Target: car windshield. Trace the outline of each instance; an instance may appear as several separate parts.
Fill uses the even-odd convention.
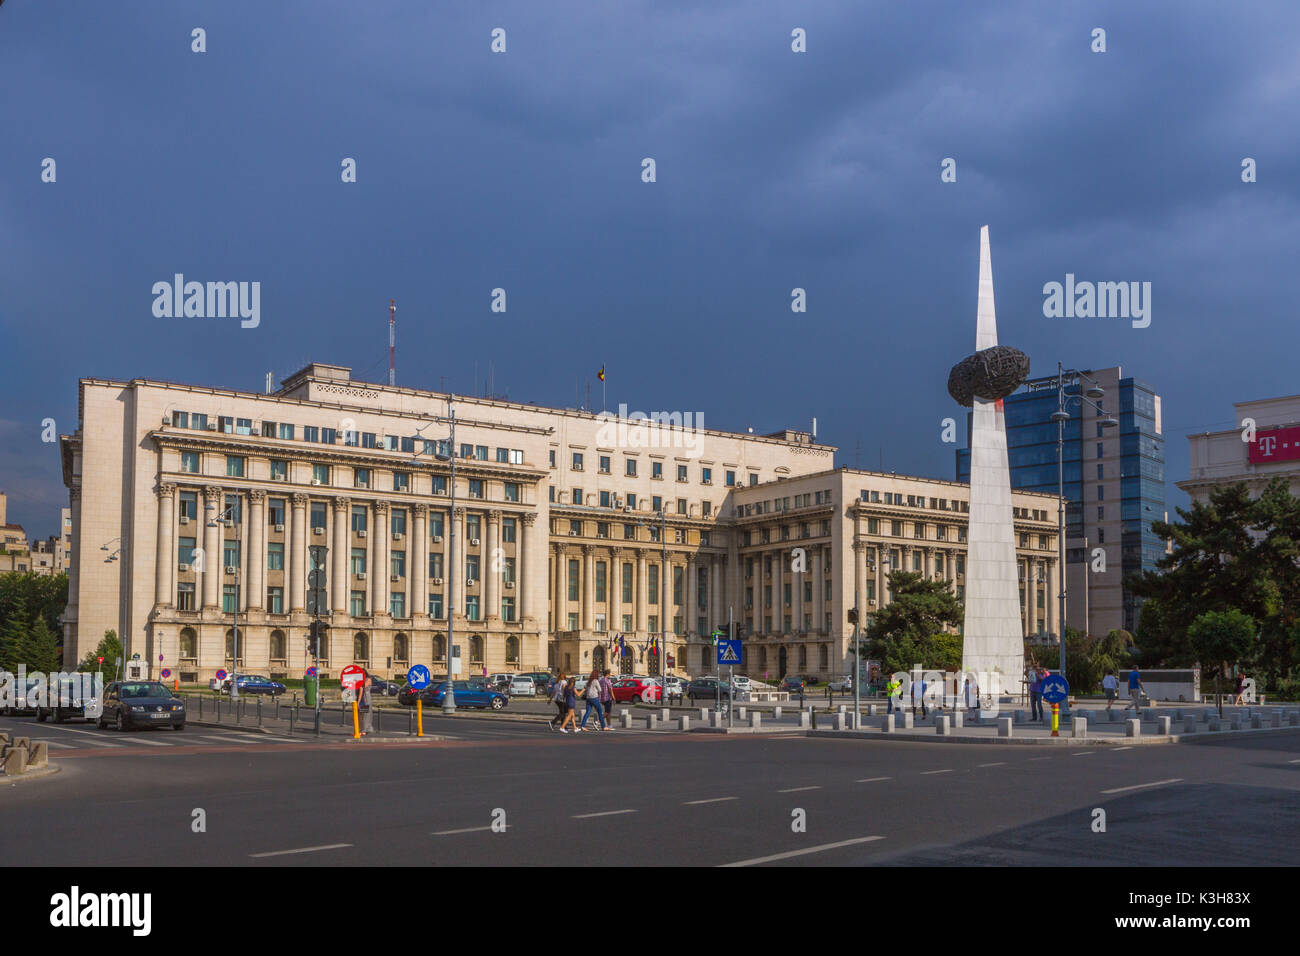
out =
[[[121,698],[125,699],[171,697],[170,693],[162,684],[155,682],[135,683],[123,684],[120,691]]]

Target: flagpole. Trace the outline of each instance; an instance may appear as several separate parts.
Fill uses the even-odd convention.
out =
[[[607,411],[606,392],[606,388],[605,363],[602,362],[601,372],[602,392],[602,411]]]

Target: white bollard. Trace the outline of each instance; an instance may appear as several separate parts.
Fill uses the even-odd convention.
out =
[[[656,715],[653,713],[648,714],[646,719],[647,723],[647,730],[653,730],[657,729],[658,720]]]
[[[1194,715],[1187,715],[1184,720],[1184,733],[1189,734],[1193,734],[1197,732],[1197,722]]]
[[[1168,736],[1171,732],[1171,718],[1168,716],[1161,716],[1157,718],[1157,735]]]
[[[834,716],[834,722],[833,726],[836,731],[841,731],[845,729],[845,715],[841,713],[836,713]]]
[[[964,720],[963,711],[959,708],[954,710],[951,716],[951,726],[954,728],[960,728],[964,726]]]
[[[808,729],[811,725],[809,712],[801,710],[799,713],[799,725],[801,729]]]
[[[1140,719],[1128,719],[1126,722],[1126,737],[1136,738],[1141,736],[1141,723]]]
[[[678,718],[679,731],[690,731],[690,717],[686,715],[683,715]]]
[[[998,737],[1013,737],[1013,722],[1012,718],[1000,717],[997,718],[998,728]]]
[[[699,720],[703,723],[708,722],[709,708],[699,708]]]
[[[1088,726],[1088,719],[1085,717],[1075,717],[1072,721],[1071,733],[1073,738],[1086,739]]]
[[[782,715],[782,707],[778,706],[774,706],[773,711],[773,720],[780,720]]]
[[[756,710],[749,714],[750,727],[756,729],[761,728],[761,712]]]
[[[903,722],[903,729],[914,729],[914,717],[912,713],[908,711],[904,711],[902,714]]]
[[[670,719],[670,708],[661,708],[660,713],[660,719],[664,724],[668,723]]]
[[[747,716],[747,707],[737,707],[737,716],[739,720],[744,721]]]
[[[937,735],[950,735],[951,728],[949,716],[938,716],[935,721],[935,729]]]
[[[881,731],[885,733],[892,733],[895,729],[895,714],[886,714],[881,719]]]
[[[621,710],[619,715],[620,719],[620,724],[623,729],[630,729],[632,726],[632,716],[628,710],[624,709]]]

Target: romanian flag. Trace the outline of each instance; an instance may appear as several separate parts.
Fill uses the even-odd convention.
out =
[[[605,368],[603,364],[598,372],[598,377],[599,381],[604,382],[605,380]]]

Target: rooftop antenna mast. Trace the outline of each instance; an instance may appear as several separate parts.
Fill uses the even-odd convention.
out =
[[[395,386],[395,299],[390,299],[389,312],[389,337],[388,386]]]

